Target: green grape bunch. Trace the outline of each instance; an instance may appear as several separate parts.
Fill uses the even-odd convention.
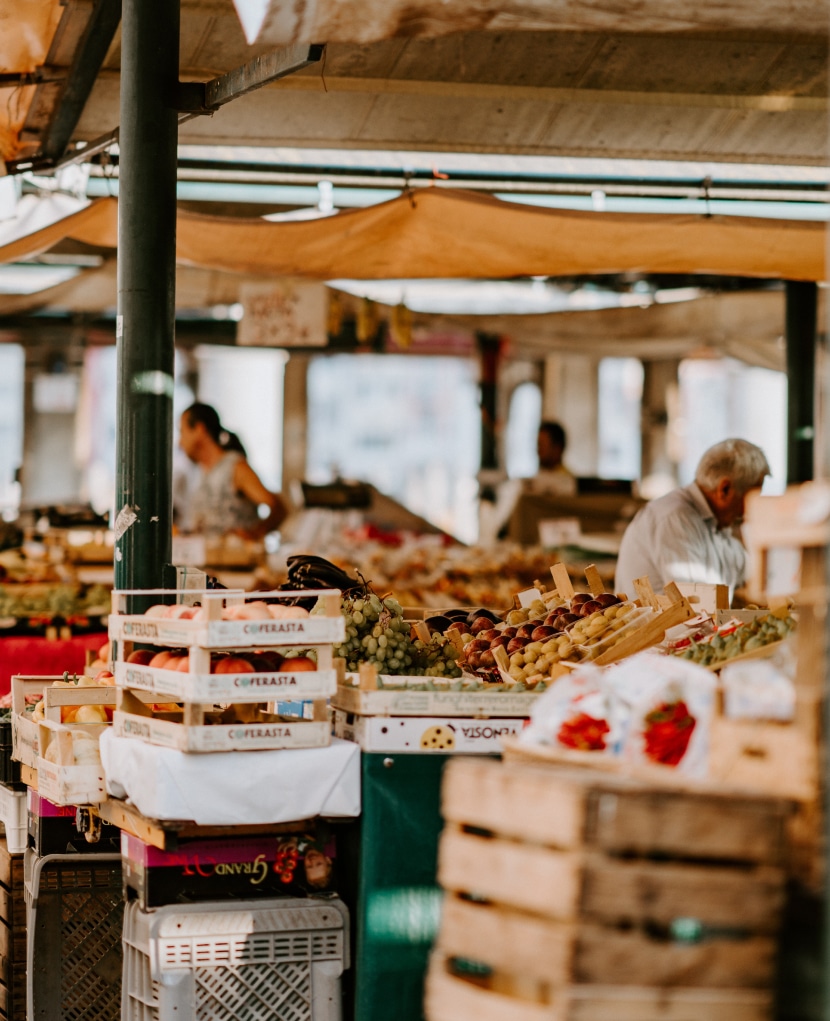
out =
[[[346,636],[344,642],[334,646],[334,655],[344,658],[348,672],[357,672],[362,663],[372,663],[380,674],[397,675],[458,677],[462,673],[456,662],[457,654],[452,644],[440,635],[434,635],[429,643],[411,639],[409,623],[404,620],[401,605],[392,597],[382,598],[368,587],[363,591],[357,591],[341,597],[341,610],[345,623]]]

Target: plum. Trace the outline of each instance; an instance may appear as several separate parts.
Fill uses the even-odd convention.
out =
[[[502,632],[498,629],[493,628],[480,632],[476,636],[477,639],[487,640],[492,644],[494,639],[501,636]]]
[[[473,620],[469,627],[470,633],[475,636],[484,631],[492,629],[495,624],[489,616],[479,616]]]
[[[509,641],[506,647],[506,651],[509,656],[517,652],[522,651],[526,645],[530,643],[531,639],[523,637],[516,636]]]

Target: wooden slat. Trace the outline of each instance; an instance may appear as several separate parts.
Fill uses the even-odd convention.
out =
[[[581,917],[608,924],[648,924],[666,926],[679,917],[693,917],[705,925],[738,927],[751,933],[772,934],[777,930],[784,904],[784,874],[782,870],[764,866],[757,868],[740,868],[664,861],[619,860],[595,853],[586,860],[580,907]]]
[[[565,1021],[559,1011],[548,1005],[524,1001],[498,993],[467,980],[458,978],[447,971],[445,961],[432,959],[427,976],[425,991],[425,1013],[428,1021]]]
[[[557,990],[548,1003],[533,1002],[494,991],[484,983],[457,977],[449,972],[446,961],[436,954],[431,960],[426,981],[425,1013],[428,1021],[771,1021],[772,996],[769,992],[757,990],[675,988],[599,985],[573,986]]]
[[[587,843],[610,852],[646,855],[658,854],[691,859],[711,859],[775,865],[781,861],[784,848],[784,825],[790,806],[780,801],[733,797],[723,798],[680,791],[648,791],[616,792],[612,789],[592,791],[589,808]]]
[[[579,925],[576,941],[572,981],[579,983],[607,983],[625,985],[645,985],[669,987],[679,985],[708,988],[763,988],[771,985],[775,970],[776,939],[759,936],[744,939],[712,938],[690,943],[655,940],[638,931],[621,931],[602,926]]]
[[[457,757],[450,761],[445,770],[442,789],[442,814],[446,820],[494,831],[504,836],[510,836],[563,848],[580,846],[583,841],[585,810],[585,784],[567,782],[562,776],[552,778],[550,770],[544,767],[508,765],[487,759],[464,759]]]
[[[548,848],[472,835],[451,827],[444,830],[440,839],[438,855],[438,881],[444,889],[471,894],[563,920],[575,917],[578,907],[582,870],[581,856],[576,852],[552,850]]]
[[[576,927],[570,923],[556,923],[537,915],[517,912],[497,904],[480,904],[448,895],[443,902],[440,930],[436,947],[447,956],[464,958],[501,968],[507,972],[554,984],[564,984],[570,981]]]
[[[639,929],[624,930],[583,922],[559,922],[497,905],[486,905],[447,896],[444,903],[437,947],[445,955],[479,962],[508,975],[556,987],[580,983],[706,987],[759,988],[769,985],[774,975],[776,942],[773,936],[734,937],[714,936],[699,942],[679,942],[654,938]]]

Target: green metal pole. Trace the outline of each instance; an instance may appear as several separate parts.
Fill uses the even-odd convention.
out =
[[[165,565],[171,562],[173,425],[172,418],[174,350],[177,122],[176,97],[178,79],[180,0],[124,0],[122,12],[119,219],[118,254],[118,314],[117,325],[118,381],[115,583],[117,589],[161,587]]]
[[[794,485],[814,478],[815,400],[818,286],[815,282],[786,281],[786,353],[788,394],[787,417],[787,482]]]

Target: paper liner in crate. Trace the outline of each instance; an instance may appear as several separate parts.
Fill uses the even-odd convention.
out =
[[[345,622],[340,611],[340,590],[275,591],[250,594],[212,590],[196,593],[191,590],[159,590],[119,591],[113,594],[114,606],[120,609],[126,598],[157,597],[160,601],[141,614],[112,613],[109,620],[109,638],[162,645],[224,649],[278,646],[310,647],[343,642],[345,638]],[[290,605],[294,600],[317,597],[324,612],[308,614],[302,607]],[[200,607],[193,605],[194,598],[202,602]]]
[[[100,761],[99,737],[107,728],[107,724],[61,724],[47,719],[39,724],[40,755],[37,760],[38,780],[38,793],[56,805],[93,804],[106,800],[106,785],[104,771]]]
[[[101,751],[110,792],[116,798],[128,798],[145,818],[161,820],[191,820],[201,826],[233,826],[290,822],[318,817],[337,818],[357,818],[361,808],[360,750],[356,745],[333,738],[329,746],[315,749],[261,751],[253,755],[229,755],[225,753],[194,755],[121,737],[111,728],[101,737]]]

